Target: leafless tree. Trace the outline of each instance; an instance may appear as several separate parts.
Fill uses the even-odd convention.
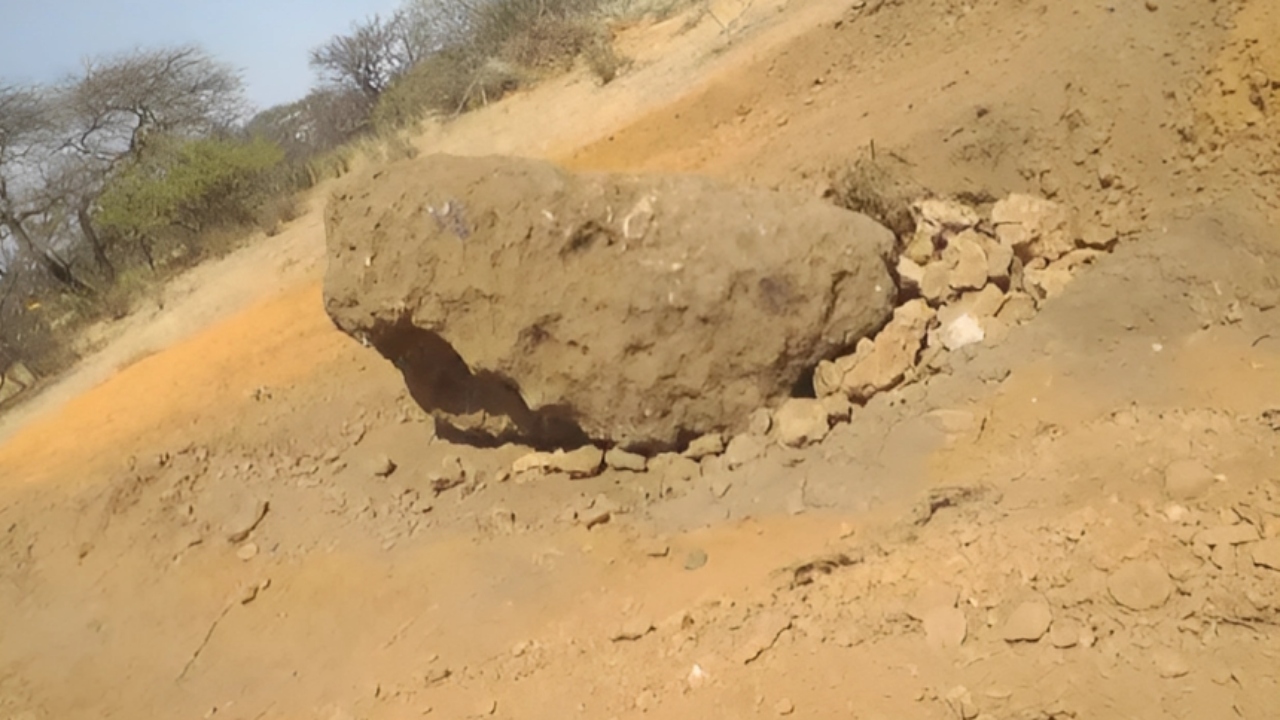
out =
[[[339,146],[368,128],[372,105],[369,98],[357,90],[340,87],[323,87],[314,90],[301,100],[267,109],[254,117],[244,128],[251,135],[258,135],[272,141],[284,150],[288,161],[298,163]]]
[[[422,52],[413,39],[410,25],[404,12],[397,12],[387,18],[376,15],[362,22],[356,23],[348,34],[335,36],[311,52],[310,63],[324,82],[357,90],[371,100],[376,100],[393,82],[422,58]]]
[[[149,134],[182,135],[207,134],[231,126],[243,116],[245,109],[242,80],[235,70],[213,59],[196,46],[136,51],[122,55],[87,61],[81,74],[72,80],[64,94],[64,110],[73,129],[66,145],[86,156],[111,163],[142,152]]]
[[[235,70],[213,59],[195,46],[143,50],[86,61],[83,71],[65,84],[60,93],[59,118],[64,134],[62,153],[48,164],[45,192],[62,204],[68,212],[68,225],[78,231],[103,276],[111,280],[116,272],[104,240],[93,223],[94,204],[107,182],[123,161],[139,158],[146,150],[148,138],[157,135],[195,136],[212,134],[230,127],[244,115],[243,81]]]
[[[6,238],[15,244],[21,253],[37,264],[50,276],[67,288],[80,293],[91,292],[90,286],[73,272],[70,263],[49,245],[38,241],[31,231],[32,224],[47,216],[56,209],[58,200],[42,192],[43,171],[54,152],[54,114],[48,98],[37,90],[12,86],[0,86],[0,243]]]

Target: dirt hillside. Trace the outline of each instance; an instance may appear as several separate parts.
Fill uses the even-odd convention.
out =
[[[1273,717],[1280,692],[1280,282],[1280,126],[1280,8],[1259,0],[1081,3],[793,0],[785,4],[716,4],[717,16],[628,29],[618,39],[639,60],[632,72],[604,89],[574,75],[424,134],[423,149],[477,155],[497,152],[549,158],[575,169],[699,173],[743,185],[843,198],[846,167],[873,154],[937,195],[957,196],[984,217],[1011,192],[1052,199],[1096,248],[1004,333],[925,359],[895,387],[876,393],[812,444],[776,441],[777,405],[728,445],[633,464],[624,457],[590,478],[526,463],[529,447],[467,447],[442,440],[393,365],[331,326],[320,295],[324,240],[315,213],[253,251],[280,264],[250,264],[245,254],[203,269],[198,289],[112,342],[60,396],[39,398],[4,421],[0,480],[0,717],[445,718],[804,717],[1018,719]],[[551,107],[569,120],[544,132]]]

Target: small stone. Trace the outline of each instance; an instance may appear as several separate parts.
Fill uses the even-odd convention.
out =
[[[1109,593],[1118,604],[1133,610],[1146,610],[1160,607],[1167,602],[1173,590],[1173,584],[1166,570],[1159,562],[1152,560],[1131,560],[1120,566],[1108,579],[1107,585]]]
[[[783,403],[775,415],[775,429],[779,443],[784,445],[798,448],[819,442],[826,437],[830,430],[827,410],[819,400],[810,398],[792,398]]]
[[[751,434],[735,436],[728,444],[723,457],[725,470],[733,470],[759,458],[764,455],[767,446],[762,435],[753,433]]]
[[[1033,642],[1037,641],[1045,635],[1052,623],[1052,611],[1046,603],[1040,601],[1024,602],[1016,608],[1005,623],[1001,633],[1002,638],[1008,642],[1028,641]]]
[[[372,462],[370,469],[372,474],[377,477],[387,478],[396,471],[397,467],[396,463],[386,454],[379,454]]]
[[[709,456],[722,454],[725,450],[725,439],[720,433],[711,433],[700,437],[692,441],[686,450],[682,453],[684,457],[697,461]]]
[[[1156,12],[1159,8],[1159,4],[1154,0],[1146,0],[1145,5],[1146,9],[1151,12]]]
[[[978,320],[968,313],[964,313],[947,324],[941,327],[938,336],[942,344],[947,350],[954,351],[964,347],[982,342],[985,338],[985,332]]]
[[[896,270],[903,290],[919,292],[924,282],[925,268],[910,257],[904,254],[898,259]]]
[[[613,448],[605,453],[604,460],[609,467],[616,470],[634,472],[645,472],[648,463],[644,456],[617,448]]]
[[[658,702],[658,698],[655,692],[646,689],[639,694],[634,701],[634,707],[638,710],[645,712],[656,706]]]
[[[1255,566],[1264,567],[1273,570],[1280,571],[1280,538],[1271,538],[1250,546],[1251,558]]]
[[[1022,253],[1022,257],[1041,257],[1052,261],[1073,250],[1075,245],[1068,214],[1063,207],[1051,201],[1027,195],[1014,194],[996,203],[991,212],[991,219],[1000,242]]]
[[[684,563],[685,570],[692,571],[697,570],[705,566],[708,561],[708,555],[703,549],[693,549],[687,553]]]
[[[653,538],[643,542],[641,546],[642,551],[646,556],[656,558],[669,556],[670,546],[668,541],[664,538]]]
[[[979,289],[986,285],[988,278],[988,259],[982,245],[982,240],[976,231],[969,230],[961,233],[950,240],[943,254],[944,262],[949,263],[952,268],[948,277],[948,284],[951,289],[958,291]]]
[[[1027,322],[1036,315],[1036,300],[1027,294],[1022,292],[1011,292],[1007,296],[996,317],[1011,325]]]
[[[787,716],[795,712],[795,707],[793,703],[790,699],[783,698],[774,704],[774,709],[777,714],[781,716]]]
[[[487,717],[495,714],[498,706],[497,701],[493,699],[486,699],[477,703],[473,714],[477,717]]]
[[[606,523],[619,511],[619,506],[602,493],[596,497],[588,508],[579,514],[579,519],[588,530]]]
[[[952,649],[959,648],[963,643],[967,635],[967,620],[962,610],[952,607],[935,607],[925,613],[922,622],[925,631],[927,643],[932,647],[943,649]]]
[[[249,542],[242,545],[237,549],[236,554],[237,558],[243,561],[249,561],[256,557],[259,553],[259,548],[257,544],[252,542]]]
[[[1166,495],[1175,500],[1192,500],[1203,496],[1214,484],[1214,477],[1212,472],[1200,462],[1190,459],[1180,459],[1171,463],[1166,467],[1164,475],[1164,486]]]

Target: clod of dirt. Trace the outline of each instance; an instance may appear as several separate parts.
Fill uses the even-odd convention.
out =
[[[991,221],[995,225],[997,238],[1004,244],[1012,247],[1019,256],[1026,260],[1033,258],[1044,258],[1051,261],[1075,249],[1075,235],[1071,226],[1070,217],[1065,208],[1052,201],[1028,195],[1014,194],[996,203],[991,212]]]
[[[737,435],[730,441],[723,456],[725,470],[732,470],[742,466],[760,457],[764,454],[767,447],[765,440],[760,436],[753,434]]]
[[[775,712],[780,716],[788,716],[794,713],[795,709],[794,703],[790,699],[784,698],[776,702],[774,706]]]
[[[698,461],[706,457],[723,454],[725,447],[725,441],[723,435],[719,433],[710,433],[693,440],[682,454],[691,460]]]
[[[641,619],[633,618],[625,623],[612,634],[610,639],[615,642],[624,641],[634,641],[642,638],[654,629],[653,623],[646,619]]]
[[[436,415],[443,429],[489,437],[523,436],[561,444],[590,438],[633,450],[675,449],[683,438],[745,428],[751,411],[788,396],[807,371],[884,325],[898,290],[885,264],[894,247],[893,233],[869,218],[802,195],[730,188],[694,177],[572,175],[544,162],[520,159],[432,156],[383,168],[359,178],[330,202],[325,216],[330,261],[325,283],[326,309],[340,329],[371,344],[399,367],[416,401]]]
[[[829,414],[826,406],[819,400],[808,398],[793,398],[785,402],[775,413],[774,426],[778,441],[785,446],[798,448],[819,442],[826,437],[830,430]]]
[[[1251,546],[1251,556],[1253,563],[1257,566],[1268,568],[1272,570],[1280,571],[1280,538],[1270,538]]]
[[[512,471],[517,475],[533,471],[548,473],[564,473],[575,479],[594,477],[600,473],[605,461],[604,453],[601,449],[588,445],[569,452],[561,450],[549,453],[541,452],[531,453],[516,460],[513,464]]]
[[[1006,621],[1001,631],[1001,637],[1008,642],[1035,642],[1039,640],[1048,632],[1052,622],[1052,612],[1048,604],[1041,601],[1033,601],[1020,604]]]
[[[854,354],[831,361],[820,363],[815,372],[814,387],[819,397],[840,393],[854,401],[864,402],[877,393],[895,387],[915,365],[935,313],[923,300],[913,300],[896,309],[891,322],[872,339],[865,338],[859,341]]]
[[[647,466],[647,461],[644,456],[626,451],[618,448],[613,448],[605,453],[604,460],[607,466],[616,470],[635,472],[644,472]]]
[[[1059,620],[1054,622],[1049,632],[1048,639],[1051,645],[1060,649],[1064,649],[1076,646],[1080,643],[1082,632],[1079,624],[1071,620]]]
[[[1190,500],[1198,498],[1205,494],[1212,486],[1214,482],[1214,477],[1212,472],[1200,462],[1190,459],[1181,459],[1171,463],[1166,467],[1164,475],[1164,486],[1166,495],[1175,500]]]
[[[1121,566],[1108,577],[1107,587],[1112,597],[1118,604],[1133,610],[1146,610],[1160,607],[1167,602],[1173,590],[1173,583],[1164,567],[1159,562],[1152,560],[1131,560]]]
[[[1160,648],[1153,653],[1153,660],[1160,677],[1170,679],[1182,677],[1190,673],[1191,667],[1185,655],[1172,649]]]
[[[955,608],[960,592],[952,585],[934,583],[926,586],[920,590],[906,607],[907,615],[922,622],[931,611],[940,608]]]

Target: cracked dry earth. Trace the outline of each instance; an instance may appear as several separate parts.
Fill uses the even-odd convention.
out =
[[[619,460],[591,478],[528,470],[528,447],[470,448],[441,441],[393,367],[330,327],[321,305],[317,271],[127,367],[88,392],[26,421],[0,448],[0,718],[146,717],[257,718],[761,718],[1274,718],[1280,697],[1280,290],[1275,177],[1279,10],[1254,1],[1056,4],[903,0],[837,6],[816,2],[753,6],[730,43],[709,19],[682,36],[683,19],[626,31],[628,47],[707,47],[697,67],[676,68],[655,54],[606,89],[570,79],[525,94],[426,136],[454,151],[539,153],[580,168],[696,171],[749,184],[824,192],[872,140],[933,192],[983,203],[1015,192],[1047,197],[1069,210],[1081,237],[1109,249],[1036,298],[1034,313],[973,345],[921,356],[902,382],[874,392],[812,444],[777,442],[776,415],[729,442],[754,449],[732,464],[714,443],[687,456]],[[555,144],[514,134],[554,103],[594,105],[634,94],[635,117],[604,124],[586,110]],[[324,240],[311,217],[287,241],[320,257]],[[698,79],[684,95],[651,105],[677,70]]]

